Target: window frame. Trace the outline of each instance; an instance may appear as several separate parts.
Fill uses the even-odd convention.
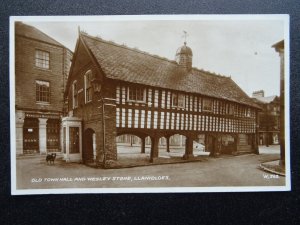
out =
[[[36,103],[43,104],[50,104],[51,94],[50,83],[49,81],[41,80],[35,80],[36,92]],[[48,85],[48,90],[42,90],[38,89],[38,84],[41,88],[42,86],[41,82],[42,83],[47,83]],[[44,96],[43,93],[49,93]],[[46,100],[43,100],[43,99],[45,96]],[[40,85],[39,83],[40,81]]]
[[[87,103],[91,102],[93,97],[93,93],[92,90],[93,90],[91,82],[93,79],[93,75],[92,70],[87,70],[85,74],[84,75],[84,91],[85,99],[85,103]],[[87,88],[87,80],[89,76],[89,85]]]
[[[246,116],[247,118],[251,117],[251,111],[250,107],[247,107],[246,110]]]
[[[179,108],[184,109],[185,107],[185,103],[186,95],[181,93],[172,93],[172,107],[175,108]],[[180,100],[179,102],[179,97],[181,97],[181,101]],[[181,105],[179,103],[181,102]]]
[[[235,113],[235,108],[233,104],[228,103],[228,115],[234,115]]]
[[[77,80],[74,80],[72,86],[72,107],[73,109],[78,108],[78,89]]]
[[[50,70],[50,52],[48,51],[43,50],[39,49],[35,49],[35,67],[39,68],[40,69],[46,70]],[[46,57],[42,57],[44,56],[44,53]],[[41,55],[37,54],[40,53],[41,53]],[[44,65],[46,66],[43,66]]]
[[[208,98],[203,98],[202,109],[203,111],[208,112],[213,112],[213,100]],[[210,109],[204,108],[206,107],[208,102],[210,103]]]
[[[132,86],[128,86],[127,91],[127,101],[130,102],[142,103],[146,103],[146,88],[142,87]],[[137,98],[138,96],[138,90],[140,95],[142,92],[142,99],[144,100],[141,100]],[[129,93],[132,91],[135,96],[135,98],[133,99],[129,97],[133,96]]]

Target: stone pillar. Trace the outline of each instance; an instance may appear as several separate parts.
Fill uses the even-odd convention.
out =
[[[167,137],[166,140],[167,144],[166,142],[167,146],[167,147],[166,151],[169,152],[170,152],[170,140],[169,142],[170,137]]]
[[[238,135],[236,134],[233,135],[234,139],[234,148],[232,152],[230,153],[233,155],[237,155],[238,147]]]
[[[258,137],[258,132],[252,135],[252,140],[254,152],[255,154],[259,154],[258,142],[258,138],[257,135]]]
[[[69,124],[67,124],[66,127],[66,140],[65,138],[66,143],[66,147],[65,151],[66,150],[64,154],[64,158],[66,162],[70,162],[70,135],[69,128]]]
[[[187,159],[192,158],[194,157],[193,152],[193,139],[189,137],[186,138],[185,150],[185,154],[183,155],[183,159]]]
[[[145,137],[142,137],[141,140],[141,153],[145,153]]]
[[[220,135],[217,135],[217,136],[213,138],[213,142],[214,154],[215,157],[218,157],[221,153],[222,139]]]
[[[211,147],[212,150],[211,151],[209,155],[209,156],[218,157],[220,154],[222,142],[221,136],[217,135],[212,136],[210,137],[212,142]]]
[[[96,146],[97,148],[96,139],[96,135],[94,132],[92,135],[92,140],[93,144],[92,142],[93,150],[93,158],[94,162],[95,162],[97,157],[97,153]]]
[[[154,162],[155,159],[158,158],[158,152],[159,138],[157,137],[151,137],[151,147],[150,158],[150,162]]]
[[[214,136],[208,135],[207,138],[207,143],[209,144],[210,152],[209,156],[213,157],[216,156],[216,150],[217,152],[216,147],[216,138]]]
[[[101,128],[103,133],[104,130],[104,134],[101,140],[105,142],[101,145],[105,157],[104,161],[108,160],[112,160],[116,161],[117,160],[117,156],[116,133],[116,110],[115,99],[105,98],[103,99],[102,100],[102,109],[101,113],[102,124]]]
[[[62,123],[61,122],[60,131],[60,145],[61,153],[64,153],[64,140],[65,142],[64,138],[66,138],[64,136]]]
[[[182,137],[184,136],[180,135],[180,146],[182,146],[183,137],[182,139]]]
[[[39,118],[39,146],[40,154],[46,154],[47,152],[47,134],[46,130],[47,124],[47,118]]]
[[[23,132],[24,120],[25,116],[23,112],[17,111],[16,114],[16,153],[17,155],[22,154],[23,154]]]

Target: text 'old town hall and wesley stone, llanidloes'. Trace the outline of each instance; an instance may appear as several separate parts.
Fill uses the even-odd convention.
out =
[[[17,154],[56,152],[62,152],[65,161],[78,161],[99,163],[118,160],[116,138],[121,135],[135,135],[141,139],[141,153],[145,152],[146,139],[151,141],[150,160],[152,162],[159,157],[159,140],[164,137],[168,151],[171,138],[175,135],[185,136],[185,152],[182,160],[193,157],[193,141],[198,141],[204,144],[206,150],[212,155],[225,154],[235,154],[258,151],[257,122],[259,107],[230,77],[218,75],[192,67],[193,53],[185,42],[177,51],[173,49],[176,60],[172,61],[102,39],[98,37],[93,37],[84,32],[79,32],[76,47],[74,53],[37,29],[19,22],[15,24],[16,44],[16,122]]]

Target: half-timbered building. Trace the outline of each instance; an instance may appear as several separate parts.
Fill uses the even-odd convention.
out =
[[[145,152],[145,138],[150,136],[151,142],[150,162],[159,157],[158,143],[161,137],[165,137],[169,149],[169,139],[172,135],[179,134],[185,136],[185,152],[182,159],[187,159],[193,157],[193,141],[203,137],[206,147],[212,155],[217,155],[223,153],[238,154],[244,152],[257,152],[257,106],[230,77],[218,75],[192,67],[193,51],[185,44],[175,52],[175,61],[170,60],[156,56],[134,49],[79,32],[77,43],[65,94],[68,99],[68,117],[64,118],[62,123],[65,137],[64,148],[64,155],[66,160],[81,160],[88,162],[95,159],[98,163],[108,160],[117,160],[117,154],[116,137],[124,134],[132,134],[141,138],[141,152]]]
[[[275,144],[279,144],[280,123],[280,101],[279,97],[275,95],[271,96],[264,96],[264,90],[259,90],[261,91],[257,91],[253,92],[252,97],[256,103],[258,105],[259,105],[262,110],[258,113],[258,138],[259,142],[257,142],[261,145],[265,145],[267,146]]]

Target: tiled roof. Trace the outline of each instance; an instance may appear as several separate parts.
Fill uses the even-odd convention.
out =
[[[148,54],[148,53],[143,52],[110,42],[81,33],[81,37],[86,46],[95,58],[107,78],[140,84],[186,92],[191,93],[195,93],[207,96],[224,99],[253,106],[258,107],[250,97],[229,77],[222,76],[210,73],[209,72],[193,68],[190,72],[187,72],[179,66],[176,62]]]
[[[52,38],[47,35],[36,28],[32,26],[25,24],[21,22],[16,22],[15,25],[15,33],[16,35],[20,35],[25,37],[41,41],[51,44],[56,45],[63,47],[65,47],[64,46]]]
[[[277,96],[275,95],[271,96],[265,97],[254,97],[254,98],[263,103],[269,103],[273,101],[274,101]]]

